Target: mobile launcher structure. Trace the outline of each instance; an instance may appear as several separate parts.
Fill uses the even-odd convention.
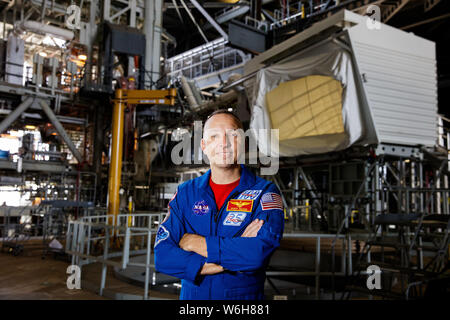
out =
[[[431,294],[431,288],[448,288],[449,244],[449,145],[448,120],[437,113],[437,80],[435,43],[381,23],[374,24],[366,17],[343,10],[264,52],[245,64],[243,77],[229,86],[245,88],[252,114],[250,129],[279,129],[278,135],[279,147],[271,148],[271,137],[258,137],[258,147],[262,152],[280,157],[280,172],[272,178],[282,191],[287,216],[293,231],[335,233],[335,237],[331,242],[331,259],[329,288],[333,298],[349,298],[354,293],[396,299],[413,299]],[[347,238],[352,249],[344,275],[336,276],[335,247],[337,239],[343,236]],[[366,284],[369,265],[376,265],[381,273],[382,283],[380,290],[369,290]],[[292,278],[293,272],[268,272],[269,277]]]

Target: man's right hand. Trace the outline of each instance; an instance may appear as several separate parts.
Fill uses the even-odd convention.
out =
[[[201,275],[211,275],[223,272],[224,270],[225,269],[221,266],[213,263],[205,263],[202,268],[200,272]]]
[[[256,237],[258,233],[258,232],[264,223],[264,220],[256,219],[250,223],[245,230],[241,237]]]

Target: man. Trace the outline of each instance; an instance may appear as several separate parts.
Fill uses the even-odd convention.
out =
[[[155,262],[156,270],[182,279],[181,299],[221,299],[264,299],[265,269],[272,253],[279,245],[284,227],[284,212],[280,193],[274,184],[254,175],[243,165],[237,163],[242,137],[237,131],[243,128],[241,121],[231,112],[219,110],[210,115],[205,124],[201,148],[210,161],[210,170],[200,177],[183,183],[179,186],[175,195],[169,203],[169,214],[158,229],[155,241]]]

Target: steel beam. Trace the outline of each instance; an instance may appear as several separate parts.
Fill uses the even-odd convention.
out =
[[[390,19],[402,9],[410,0],[399,0],[401,1],[396,1],[396,4],[388,6],[390,7],[386,9],[385,9],[382,14],[382,21],[383,23],[387,23]]]
[[[437,5],[441,0],[426,0],[424,6],[424,11],[426,12],[430,11],[433,7]]]
[[[25,110],[33,104],[35,98],[33,97],[29,97],[23,102],[12,112],[0,123],[0,133],[3,133],[18,117],[22,115]]]
[[[224,32],[224,31],[219,25],[206,11],[196,0],[190,0],[190,1],[202,14],[208,21],[220,34],[224,39],[228,39],[228,34]]]
[[[56,117],[56,116],[48,105],[44,100],[40,100],[39,103],[43,110],[49,118],[52,124],[53,124],[57,131],[60,135],[69,148],[75,158],[77,159],[78,163],[82,163],[83,161],[82,155],[80,153],[75,146],[71,140],[69,136],[59,121]]]

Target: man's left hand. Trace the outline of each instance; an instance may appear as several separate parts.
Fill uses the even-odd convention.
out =
[[[204,237],[199,235],[186,233],[183,236],[179,243],[179,247],[185,251],[194,252],[207,258],[208,257],[207,252],[207,248],[206,241]]]

